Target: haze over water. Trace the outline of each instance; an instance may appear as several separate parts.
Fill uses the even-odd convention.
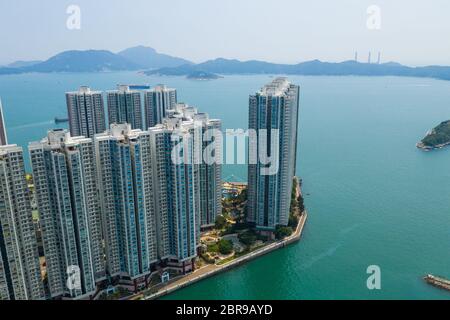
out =
[[[450,298],[448,293],[429,286],[421,278],[429,273],[450,277],[450,148],[427,153],[416,149],[415,144],[430,129],[442,121],[450,119],[450,82],[427,79],[385,77],[313,77],[291,76],[289,80],[301,86],[297,174],[303,179],[303,190],[309,217],[300,242],[172,294],[166,298],[263,299],[424,298]],[[269,76],[229,76],[215,81],[195,81],[177,77],[149,77],[130,72],[94,74],[31,74],[8,76],[0,76],[0,90],[8,131],[9,141],[27,147],[28,142],[41,139],[49,128],[62,126],[53,124],[53,117],[66,117],[65,92],[75,90],[81,85],[88,85],[97,90],[111,90],[119,83],[148,84],[153,85],[161,83],[177,88],[179,100],[197,107],[214,118],[222,119],[224,129],[247,128],[249,95],[271,80]],[[366,268],[370,265],[380,265],[382,289],[371,291],[366,288]],[[223,171],[223,177],[230,180],[246,179],[246,166],[226,165]]]

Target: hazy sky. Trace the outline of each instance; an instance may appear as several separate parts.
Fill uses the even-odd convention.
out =
[[[283,63],[294,63],[314,59],[337,61],[352,59],[357,49],[360,60],[366,61],[369,50],[375,59],[377,52],[382,51],[382,61],[393,60],[411,65],[440,64],[450,65],[450,1],[445,0],[226,0],[40,0],[0,0],[0,65],[18,60],[45,59],[61,51],[72,49],[106,49],[116,52],[131,46],[142,45],[151,46],[160,52],[178,56],[198,62],[219,57],[243,59],[257,59]],[[65,26],[69,16],[66,12],[68,5],[78,5],[81,10],[81,29],[71,31]],[[367,28],[368,8],[376,4],[381,10],[380,30]]]

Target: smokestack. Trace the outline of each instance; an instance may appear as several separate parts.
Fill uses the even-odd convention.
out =
[[[355,51],[355,57],[354,61],[357,62],[358,62],[358,53],[359,52]]]
[[[381,52],[378,52],[378,55],[377,64],[380,64],[381,56]]]
[[[371,53],[369,50],[368,60],[368,64],[372,63],[371,62]]]

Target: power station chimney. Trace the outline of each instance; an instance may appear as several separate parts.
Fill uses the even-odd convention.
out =
[[[378,52],[378,55],[377,64],[380,64],[381,56],[381,52]]]
[[[355,51],[355,57],[354,61],[357,62],[358,62],[358,53],[359,52]]]
[[[368,59],[368,64],[372,63],[371,62],[371,53],[369,50]]]

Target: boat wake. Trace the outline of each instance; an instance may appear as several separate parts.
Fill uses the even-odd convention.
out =
[[[17,130],[29,128],[36,127],[47,126],[55,123],[53,122],[55,121],[42,121],[44,122],[39,122],[26,124],[10,127],[7,129],[12,130]]]
[[[333,256],[336,251],[343,245],[342,243],[338,243],[338,244],[319,254],[313,257],[308,261],[302,264],[300,267],[302,270],[308,269],[312,266],[317,262],[325,258]]]

